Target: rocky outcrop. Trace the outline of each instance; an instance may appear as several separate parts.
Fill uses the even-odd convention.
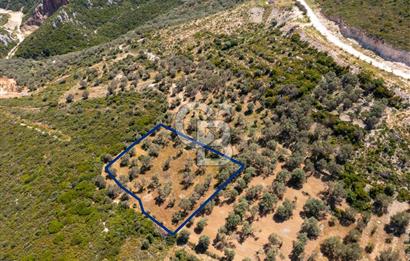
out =
[[[8,47],[10,43],[11,44],[15,42],[15,41],[12,37],[9,32],[0,32],[0,44],[5,45],[3,46]]]
[[[372,51],[384,59],[390,61],[403,63],[410,67],[410,52],[402,50],[395,48],[381,39],[370,36],[363,31],[359,29],[355,28],[344,23],[341,19],[332,17],[327,18],[331,20],[336,23],[339,27],[341,33],[344,37],[353,39],[359,43],[363,48],[368,49]]]
[[[43,0],[43,8],[45,15],[49,16],[53,14],[56,11],[62,6],[68,4],[68,0]]]
[[[44,13],[43,9],[43,5],[41,4],[39,4],[35,9],[32,15],[25,23],[25,25],[31,26],[35,25],[36,26],[40,26],[42,23],[47,17],[44,15],[42,14]]]
[[[32,17],[29,18],[26,23],[28,25],[37,25],[37,26],[41,25],[43,21],[57,11],[60,7],[68,4],[69,0],[43,0],[43,2],[36,7]]]

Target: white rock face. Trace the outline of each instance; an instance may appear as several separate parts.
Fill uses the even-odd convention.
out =
[[[23,13],[20,11],[17,12],[15,11],[0,9],[0,14],[6,14],[10,17],[9,18],[8,22],[2,27],[9,33],[9,36],[2,35],[2,37],[0,37],[0,41],[4,43],[5,43],[6,46],[13,41],[18,41],[18,43],[8,54],[6,58],[8,59],[12,57],[17,49],[19,44],[23,41],[25,37],[20,28],[21,28],[22,21],[23,17]],[[13,36],[17,37],[15,38],[17,39],[13,39]],[[8,43],[4,42],[8,41]]]

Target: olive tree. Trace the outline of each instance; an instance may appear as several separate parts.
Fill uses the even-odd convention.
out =
[[[242,227],[241,236],[241,241],[243,241],[247,238],[253,234],[253,229],[251,224],[247,221],[245,221]]]
[[[268,212],[272,210],[274,205],[278,200],[276,196],[268,192],[265,192],[262,197],[259,203],[259,212],[263,215],[267,214]]]
[[[302,169],[296,168],[298,169],[293,170],[291,174],[290,179],[288,183],[291,186],[297,189],[301,189],[306,181],[306,177],[305,173]]]
[[[396,214],[391,217],[390,222],[387,227],[388,232],[393,234],[397,236],[400,236],[406,232],[406,229],[409,223],[410,218],[410,214],[404,211]]]
[[[205,253],[207,250],[209,246],[210,242],[210,238],[208,236],[204,235],[201,235],[199,239],[195,249],[198,253]]]
[[[195,228],[195,232],[199,234],[200,233],[201,233],[207,224],[207,220],[206,218],[202,218],[197,224]]]
[[[312,240],[312,239],[316,239],[319,235],[320,233],[320,229],[318,225],[318,220],[313,217],[311,217],[309,218],[304,220],[304,223],[302,224],[301,231],[302,233],[306,233],[307,237]]]
[[[400,255],[398,251],[391,249],[393,248],[388,248],[388,249],[381,251],[381,253],[376,257],[376,261],[396,261],[400,260]]]
[[[268,243],[264,246],[264,250],[266,255],[266,259],[269,260],[276,260],[276,257],[278,253],[279,248],[281,248],[282,244],[283,243],[281,238],[277,235],[274,233],[273,233],[269,235],[268,239]]]
[[[347,244],[342,247],[340,256],[342,261],[356,261],[361,259],[362,255],[362,250],[359,244],[357,243],[350,243],[348,244]]]
[[[226,222],[225,226],[228,231],[234,231],[237,227],[241,221],[241,217],[238,214],[232,213],[226,218]]]
[[[292,215],[295,207],[295,204],[290,201],[291,200],[285,199],[282,205],[278,207],[275,213],[274,217],[276,221],[281,222],[288,220]]]
[[[158,195],[155,199],[157,204],[160,205],[165,201],[172,191],[172,183],[170,182],[168,182],[164,184],[164,186],[159,187],[158,190]]]
[[[280,181],[274,181],[272,184],[272,191],[278,198],[282,200],[285,192],[286,191],[286,187],[284,182]]]
[[[139,157],[139,159],[141,163],[140,171],[141,173],[145,173],[147,171],[152,167],[151,158],[150,156],[143,155]]]
[[[342,202],[344,198],[346,198],[347,193],[346,192],[342,183],[340,182],[332,182],[334,183],[330,183],[328,188],[324,196],[325,199],[331,207],[333,209]]]
[[[336,236],[333,236],[326,239],[321,243],[320,248],[321,251],[323,255],[327,257],[330,260],[338,260],[338,257],[339,259],[341,252],[342,247],[343,249],[343,244],[341,238]]]
[[[308,240],[307,235],[304,233],[300,233],[298,236],[296,241],[293,241],[293,247],[292,251],[290,255],[291,260],[304,260],[304,252],[306,244]]]
[[[235,255],[235,251],[233,249],[229,248],[225,248],[224,251],[224,259],[222,260],[230,261],[234,260]]]
[[[308,199],[303,207],[303,212],[306,217],[314,217],[319,220],[323,218],[325,214],[326,208],[325,204],[320,200],[319,199],[311,198],[309,199]]]
[[[392,201],[390,197],[384,194],[378,194],[375,199],[373,203],[373,212],[379,216],[382,216],[383,214],[387,214],[388,210],[388,207]]]
[[[359,243],[360,241],[361,236],[361,232],[357,229],[353,229],[343,238],[344,243]]]
[[[190,234],[186,229],[184,229],[178,233],[177,240],[177,244],[179,245],[183,245],[187,243],[188,243],[189,238]]]

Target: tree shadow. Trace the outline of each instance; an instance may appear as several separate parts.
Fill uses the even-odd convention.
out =
[[[282,217],[279,215],[275,213],[273,216],[273,220],[277,223],[282,223],[286,221],[287,219],[283,217]]]

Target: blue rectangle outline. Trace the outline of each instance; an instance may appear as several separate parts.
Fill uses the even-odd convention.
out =
[[[106,165],[105,170],[108,174],[121,189],[138,201],[142,214],[149,218],[152,221],[159,226],[170,235],[172,236],[176,234],[196,215],[222,190],[234,179],[244,170],[245,166],[243,163],[216,150],[172,128],[161,123],[157,125],[145,134],[130,145],[122,152],[118,155]],[[229,160],[239,166],[239,169],[234,172],[229,178],[217,187],[213,194],[209,197],[180,225],[173,231],[169,229],[164,225],[148,213],[144,209],[142,201],[139,197],[125,187],[122,183],[117,180],[115,176],[111,173],[110,168],[113,164],[134,147],[146,138],[161,128],[161,127],[166,129],[177,135],[182,137],[205,149],[206,149],[224,158]]]

